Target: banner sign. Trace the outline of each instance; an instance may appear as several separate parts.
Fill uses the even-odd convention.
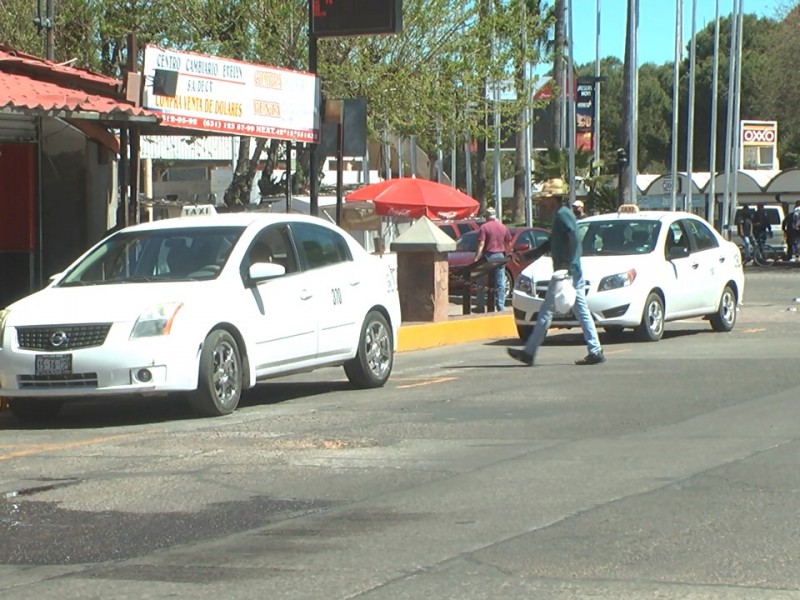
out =
[[[592,81],[586,81],[578,79],[576,86],[575,108],[576,128],[576,136],[575,145],[576,149],[593,152],[595,136],[594,127],[594,85]]]
[[[149,45],[145,49],[143,74],[144,82],[143,106],[160,114],[164,125],[219,133],[289,140],[299,142],[318,143],[320,138],[319,105],[319,80],[312,74],[186,52],[181,52]]]

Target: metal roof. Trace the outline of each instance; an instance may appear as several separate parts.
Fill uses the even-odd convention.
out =
[[[151,111],[135,106],[122,97],[122,83],[118,80],[83,69],[55,63],[11,49],[7,46],[0,45],[0,109],[4,112],[53,116],[60,118],[89,118],[111,120],[158,122],[158,116]]]

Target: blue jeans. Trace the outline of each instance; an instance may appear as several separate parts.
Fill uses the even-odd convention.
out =
[[[589,353],[594,354],[600,353],[602,349],[594,322],[585,298],[585,285],[582,275],[572,275],[576,293],[576,302],[572,310],[580,323]],[[555,301],[555,282],[551,278],[544,301],[540,309],[534,330],[526,342],[524,352],[534,357],[539,347],[544,340],[553,318]]]
[[[748,263],[751,259],[752,247],[751,236],[741,236],[743,247],[744,253],[744,261]]]
[[[506,281],[504,264],[505,254],[502,252],[498,253],[486,253],[485,256],[488,262],[503,263],[491,272],[491,276],[493,280],[493,285],[495,301],[495,311],[503,311],[505,308],[505,281]],[[488,277],[484,276],[478,279],[477,284],[477,290],[476,303],[479,311],[484,311],[486,303],[486,289],[488,281]]]

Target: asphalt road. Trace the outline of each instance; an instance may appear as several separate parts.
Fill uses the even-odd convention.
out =
[[[338,368],[271,382],[249,395],[239,412],[223,419],[193,419],[185,407],[156,400],[72,405],[52,427],[21,427],[8,413],[0,413],[0,597],[15,600],[65,598],[475,599],[668,598],[741,599],[800,598],[800,411],[797,358],[800,329],[800,269],[747,270],[747,291],[735,331],[716,335],[704,321],[671,323],[660,343],[637,343],[629,336],[605,345],[608,363],[590,368],[571,364],[586,353],[576,332],[551,334],[532,369],[512,363],[504,351],[515,339],[399,354],[392,379],[382,391],[352,391]]]

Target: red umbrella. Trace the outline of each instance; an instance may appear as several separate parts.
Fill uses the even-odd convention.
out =
[[[365,186],[348,194],[344,199],[349,202],[368,201],[374,203],[376,215],[416,218],[423,216],[433,219],[456,219],[475,216],[479,209],[479,204],[476,200],[452,187],[429,180],[413,178],[396,178]]]

